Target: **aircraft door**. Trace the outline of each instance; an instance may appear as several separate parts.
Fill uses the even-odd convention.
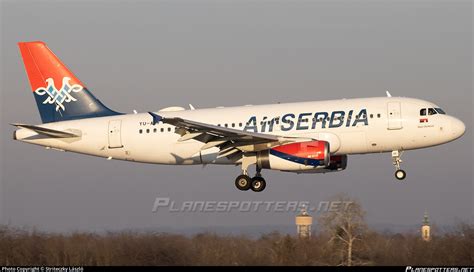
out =
[[[123,147],[122,143],[121,134],[121,120],[111,120],[113,121],[109,121],[108,130],[108,136],[109,148],[121,148]]]
[[[401,107],[401,103],[399,102],[389,102],[387,105],[388,126],[388,130],[393,130],[402,129],[402,124]]]

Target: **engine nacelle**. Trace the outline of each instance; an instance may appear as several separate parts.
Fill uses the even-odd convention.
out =
[[[307,142],[302,142],[294,143],[278,146],[268,150],[261,151],[257,153],[257,166],[264,169],[270,169],[286,171],[297,171],[306,170],[323,169],[330,166],[330,154],[329,143],[325,141],[309,141]]]
[[[347,155],[338,155],[336,156],[331,156],[330,161],[330,163],[327,169],[333,171],[341,171],[347,168]]]
[[[290,172],[295,172],[299,174],[306,174],[321,173],[325,173],[342,171],[346,169],[347,165],[348,156],[346,155],[334,155],[336,156],[331,156],[329,166],[328,166],[324,168],[312,169],[308,170],[292,171]]]

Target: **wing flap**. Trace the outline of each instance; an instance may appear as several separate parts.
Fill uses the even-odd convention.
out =
[[[152,112],[148,112],[153,118],[153,124],[160,122],[166,123],[181,128],[183,128],[190,132],[197,132],[210,134],[216,136],[227,137],[231,137],[233,136],[238,138],[241,140],[247,140],[251,141],[255,139],[263,139],[269,141],[279,141],[279,136],[258,133],[243,131],[214,125],[190,120],[186,120],[178,117],[163,117],[159,115]]]
[[[153,119],[152,125],[161,122],[172,125],[178,128],[175,132],[181,135],[180,141],[184,141],[192,139],[205,143],[201,150],[217,147],[221,150],[219,156],[230,156],[238,151],[247,152],[254,152],[270,148],[279,145],[294,142],[311,140],[315,139],[296,137],[288,137],[251,132],[204,123],[185,119],[178,117],[164,117],[153,112],[149,112]]]

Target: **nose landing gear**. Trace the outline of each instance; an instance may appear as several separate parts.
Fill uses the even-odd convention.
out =
[[[401,157],[403,153],[403,151],[395,150],[393,151],[392,152],[392,158],[393,164],[397,170],[395,171],[395,175],[396,179],[400,180],[404,180],[406,177],[406,172],[403,170],[402,170],[400,166],[402,162]]]
[[[400,169],[401,170],[397,170],[395,173],[395,177],[399,180],[401,180],[405,179],[406,175],[406,172],[405,171]]]

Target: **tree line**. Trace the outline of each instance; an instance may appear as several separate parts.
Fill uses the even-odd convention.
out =
[[[364,219],[365,213],[357,201],[353,201],[351,208],[335,212],[322,213],[317,219],[319,231],[307,238],[299,238],[295,235],[286,235],[276,232],[264,234],[257,238],[241,235],[219,235],[212,233],[203,233],[191,236],[164,233],[127,231],[121,232],[110,232],[103,234],[80,232],[68,234],[42,232],[34,230],[23,230],[0,225],[0,265],[34,265],[57,266],[116,265],[249,265],[402,265],[435,266],[474,265],[474,225],[469,223],[460,223],[450,232],[434,235],[431,241],[426,242],[421,239],[421,235],[412,233],[387,234],[374,231],[367,226]],[[345,196],[339,196],[336,198],[345,202],[349,199]]]

